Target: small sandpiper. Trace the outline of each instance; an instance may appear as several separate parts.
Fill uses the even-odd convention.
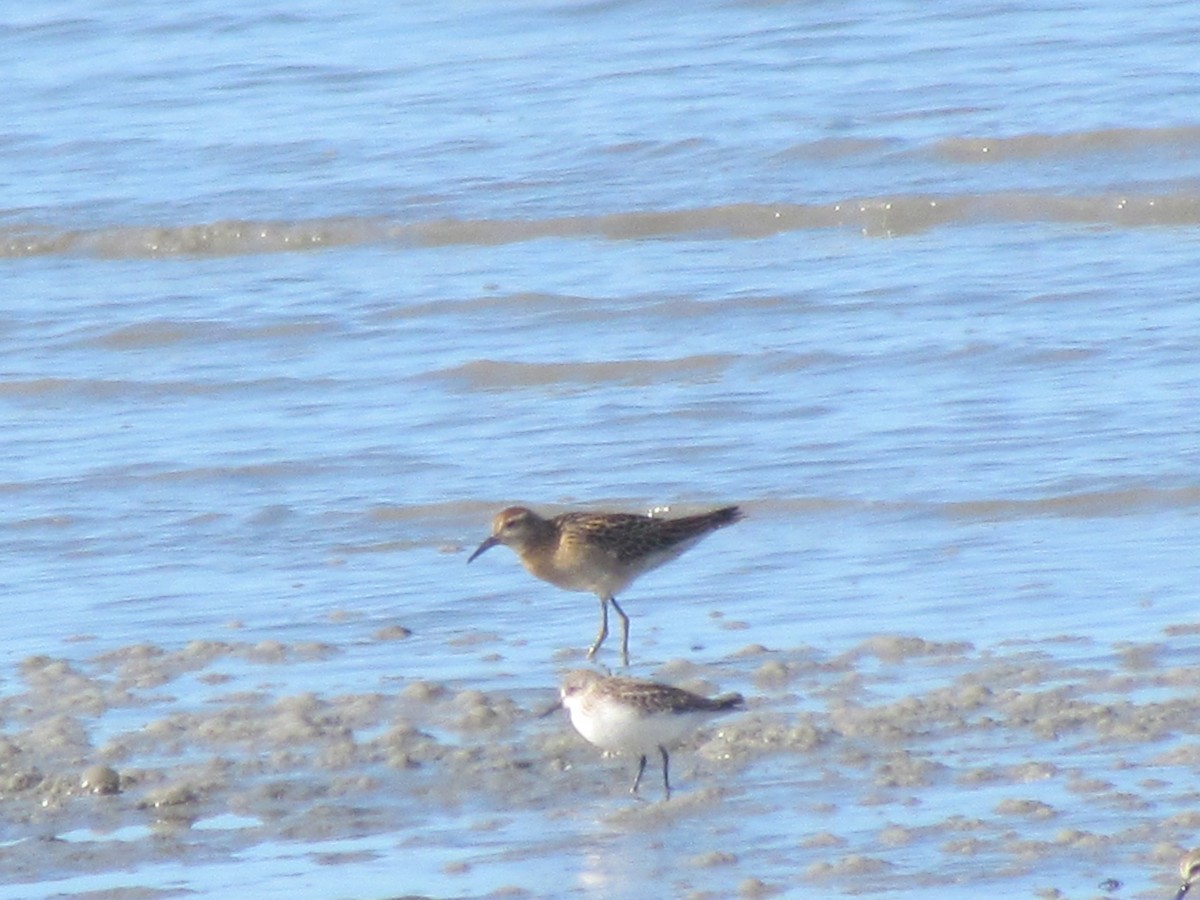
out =
[[[1182,900],[1189,892],[1193,885],[1200,882],[1200,848],[1196,848],[1185,853],[1181,859],[1179,867],[1182,883],[1175,896],[1174,900]]]
[[[502,543],[512,548],[531,575],[567,590],[595,593],[601,601],[600,629],[587,655],[593,659],[608,635],[608,607],[610,603],[622,622],[622,663],[628,667],[629,619],[614,597],[640,576],[678,557],[712,531],[739,521],[743,515],[736,505],[696,515],[668,518],[622,513],[570,512],[547,519],[524,507],[507,507],[494,517],[491,536],[484,540],[468,559],[469,563],[492,547]]]
[[[655,682],[615,676],[603,676],[591,670],[574,670],[565,675],[561,688],[561,703],[568,710],[574,728],[589,742],[603,750],[630,752],[638,756],[639,762],[631,793],[636,795],[650,754],[656,751],[662,756],[664,797],[670,799],[669,750],[714,716],[741,707],[743,696],[733,693],[711,699],[679,688]]]

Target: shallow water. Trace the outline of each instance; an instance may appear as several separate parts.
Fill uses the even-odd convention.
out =
[[[0,897],[644,895],[651,884],[680,895],[1169,897],[1178,853],[1198,841],[1196,553],[1200,202],[1194,12],[1186,4],[912,8],[720,2],[673,10],[623,3],[393,9],[364,4],[235,7],[212,0],[195,5],[31,8],[9,18],[0,249],[8,285],[0,312],[4,590],[10,613],[0,644]],[[464,565],[497,509],[515,501],[542,509],[743,506],[749,517],[629,589],[634,674],[747,695],[751,704],[672,756],[679,791],[669,804],[627,798],[630,760],[601,758],[559,716],[539,717],[595,632],[596,600],[533,581],[503,549]]]

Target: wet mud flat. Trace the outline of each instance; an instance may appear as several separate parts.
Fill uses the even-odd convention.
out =
[[[209,872],[241,870],[242,885],[278,877],[280,858],[290,879],[320,870],[342,887],[307,894],[345,897],[629,895],[654,882],[678,896],[863,895],[964,896],[985,888],[1010,896],[1169,897],[1179,852],[1200,839],[1200,628],[1180,624],[1155,643],[1104,647],[1079,636],[992,647],[882,635],[841,653],[750,645],[712,664],[668,661],[652,676],[705,694],[734,689],[746,694],[749,709],[721,720],[671,755],[675,795],[664,803],[648,777],[641,801],[628,796],[633,760],[604,757],[571,729],[564,714],[542,715],[557,699],[552,687],[522,687],[501,676],[461,684],[381,673],[379,691],[350,694],[288,691],[289,668],[339,659],[351,651],[337,644],[197,640],[174,648],[141,642],[88,658],[29,657],[4,674],[0,696],[0,864],[6,896],[166,897],[203,894],[214,885]],[[396,671],[403,672],[403,640],[398,640]]]

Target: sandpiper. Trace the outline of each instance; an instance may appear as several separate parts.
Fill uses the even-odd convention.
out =
[[[600,631],[587,654],[592,659],[608,635],[608,607],[611,603],[622,623],[622,661],[628,667],[629,619],[614,597],[641,575],[678,557],[712,531],[738,521],[743,515],[736,505],[696,515],[668,518],[622,513],[570,512],[547,519],[524,507],[507,507],[494,517],[491,536],[484,540],[469,558],[468,563],[498,543],[512,548],[531,575],[567,590],[595,593],[601,601]]]
[[[1174,900],[1182,900],[1189,892],[1192,886],[1200,881],[1200,848],[1196,848],[1185,853],[1181,859],[1179,867],[1182,883],[1175,896]]]
[[[639,757],[637,773],[630,792],[636,795],[647,763],[647,756],[657,750],[662,758],[664,797],[670,799],[669,750],[714,716],[741,706],[744,698],[736,692],[711,699],[679,688],[655,682],[615,676],[603,676],[591,670],[574,670],[565,675],[561,688],[561,703],[568,711],[574,727],[587,741],[604,750],[631,752]]]

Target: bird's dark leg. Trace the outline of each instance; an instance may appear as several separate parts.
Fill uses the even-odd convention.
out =
[[[608,598],[620,618],[622,625],[622,663],[625,667],[629,667],[629,654],[628,650],[629,640],[629,618],[617,602],[615,597]]]
[[[667,749],[660,745],[659,748],[662,758],[663,766],[663,779],[665,799],[669,801],[671,791],[668,772],[669,764],[669,758]]]
[[[647,763],[647,759],[645,755],[641,755],[637,771],[633,785],[631,789],[631,794],[637,795],[639,786]]]
[[[587,656],[590,659],[594,658],[598,650],[605,640],[608,634],[608,605],[610,598],[605,596],[600,597],[601,612],[600,629],[594,642],[588,651]]]

